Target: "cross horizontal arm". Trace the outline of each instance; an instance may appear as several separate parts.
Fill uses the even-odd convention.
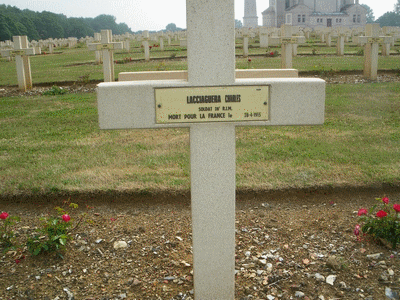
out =
[[[100,129],[150,128],[183,127],[190,127],[192,123],[156,124],[156,117],[155,88],[169,88],[190,87],[188,82],[181,80],[163,80],[158,81],[124,82],[102,83],[97,86]],[[324,120],[325,96],[325,81],[318,79],[279,78],[281,79],[237,79],[234,85],[229,86],[234,87],[257,85],[269,85],[269,100],[268,98],[269,116],[268,121],[238,121],[233,123],[238,126],[252,125],[256,126],[277,125],[312,125],[323,124]],[[204,107],[211,106],[205,104]]]

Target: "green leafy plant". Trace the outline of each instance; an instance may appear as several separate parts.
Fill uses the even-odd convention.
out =
[[[38,255],[42,253],[46,253],[55,252],[62,257],[61,253],[65,248],[67,243],[71,238],[70,233],[75,229],[76,229],[83,218],[83,215],[72,229],[72,225],[74,221],[66,211],[60,207],[55,207],[58,213],[58,217],[51,216],[47,218],[41,218],[42,223],[37,230],[37,234],[33,237],[28,239],[27,243],[27,247],[28,251],[34,255]],[[69,207],[77,209],[78,205],[70,202]]]
[[[361,49],[357,51],[356,55],[359,56],[363,56],[364,54],[364,49]]]
[[[176,53],[173,53],[170,55],[170,59],[172,59],[176,58],[177,53],[176,55]]]
[[[20,217],[14,216],[10,217],[8,213],[4,212],[0,214],[0,219],[2,224],[0,226],[0,244],[4,249],[4,251],[6,251],[14,246],[14,241],[15,237],[14,233],[11,229],[10,227],[14,225],[16,222],[20,221]]]
[[[317,49],[315,48],[312,49],[312,54],[315,55],[317,54]]]
[[[372,237],[378,241],[390,243],[393,249],[395,249],[400,241],[400,219],[399,215],[400,211],[400,204],[389,205],[389,197],[385,197],[375,199],[380,202],[375,205],[368,211],[364,208],[359,209],[358,214],[362,225],[357,224],[354,233],[358,237],[360,233],[360,228],[363,233]]]
[[[53,86],[52,87],[52,88],[44,92],[43,91],[43,95],[62,95],[67,93],[67,90],[62,88],[63,87]]]

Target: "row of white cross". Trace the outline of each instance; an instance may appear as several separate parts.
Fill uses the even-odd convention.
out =
[[[366,24],[366,36],[356,37],[354,38],[356,42],[365,46],[364,76],[373,80],[377,80],[378,60],[378,48],[380,44],[383,45],[382,55],[388,55],[390,52],[390,45],[394,43],[394,38],[391,36],[379,36],[380,28],[379,24]],[[113,54],[114,50],[122,49],[128,47],[122,42],[112,42],[112,34],[111,30],[102,30],[100,34],[96,34],[95,39],[99,39],[100,43],[93,43],[88,45],[89,49],[96,52],[96,62],[103,62],[104,82],[110,82],[115,80]],[[14,50],[1,50],[1,55],[7,57],[16,56],[18,83],[20,89],[25,90],[32,88],[32,81],[30,69],[29,56],[35,54],[34,48],[28,48],[27,36],[14,37]],[[292,69],[292,56],[296,56],[297,52],[297,45],[305,43],[305,36],[294,36],[293,27],[289,25],[282,25],[280,37],[268,37],[267,35],[260,33],[260,44],[262,41],[263,47],[269,43],[276,44],[280,43],[282,50],[281,69]],[[338,39],[337,44],[337,54],[341,56],[344,55],[344,41],[347,34],[346,30],[337,29],[335,33]],[[145,61],[150,61],[149,40],[149,34],[146,30],[141,38],[145,54]],[[248,57],[248,48],[249,32],[243,31],[243,52],[244,57]],[[323,34],[329,42],[332,36],[332,32]],[[163,49],[163,40],[161,37],[160,41]]]

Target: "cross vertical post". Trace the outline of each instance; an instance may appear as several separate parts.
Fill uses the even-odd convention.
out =
[[[113,52],[116,49],[123,49],[123,42],[112,42],[112,30],[101,30],[101,39],[100,43],[94,43],[88,45],[89,50],[96,51],[101,51],[102,55],[103,62],[103,66],[104,82],[113,82],[115,78]],[[96,55],[96,62],[98,62],[98,58]],[[95,39],[97,37],[95,33]]]
[[[193,236],[194,288],[196,299],[234,299],[235,233],[235,124],[224,124],[210,123],[208,124],[193,124],[190,128],[191,174],[191,195]],[[233,85],[235,81],[235,53],[234,0],[209,1],[203,0],[187,0],[188,77],[189,86]],[[213,34],[208,35],[212,28]]]
[[[149,33],[148,31],[144,31],[142,34],[142,43],[144,50],[145,57],[145,61],[150,61],[150,57],[149,42]]]
[[[16,56],[16,65],[18,81],[18,85],[21,90],[25,91],[31,89],[33,85],[32,80],[30,62],[28,54],[32,55],[35,53],[34,49],[28,49],[28,41],[27,36],[13,36],[14,47]]]
[[[283,24],[281,27],[281,40],[282,38],[281,44],[282,42],[281,49],[282,53],[281,62],[281,67],[284,68],[292,68],[292,45],[290,41],[290,40],[292,36],[292,27],[291,25]]]
[[[114,81],[115,76],[114,65],[113,55],[113,51],[109,49],[103,49],[102,52],[103,59],[104,81],[106,82],[110,82]],[[112,42],[112,31],[110,30],[101,30],[101,43],[104,44],[111,44]]]

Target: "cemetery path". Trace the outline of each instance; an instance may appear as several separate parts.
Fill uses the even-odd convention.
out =
[[[17,86],[0,86],[0,97],[25,96],[38,96],[49,90],[54,84],[65,89],[70,93],[90,93],[95,92],[96,86],[101,81],[93,81],[87,84],[83,84],[75,82],[43,83],[34,85],[33,89],[26,92],[20,91]],[[356,83],[356,84],[372,82],[371,80],[364,78],[361,71],[351,71],[347,72],[329,72],[325,73],[311,72],[300,72],[298,77],[305,77],[322,78],[329,84],[349,84]],[[378,77],[377,82],[400,82],[400,72],[381,70],[378,73]]]
[[[22,246],[19,251],[9,251],[0,258],[0,299],[192,299],[193,280],[192,269],[190,200],[188,195],[165,192],[158,194],[109,193],[84,194],[26,197],[0,198],[0,210],[7,211],[10,216],[20,216],[21,220],[14,228],[18,243],[23,244],[40,224],[39,218],[55,214],[54,207],[72,202],[80,205],[75,211],[66,207],[74,220],[84,215],[84,220],[73,234],[73,240],[68,243],[63,259],[53,254],[33,256]],[[236,209],[236,299],[292,299],[296,296],[305,299],[384,299],[386,294],[398,295],[400,283],[400,253],[364,237],[357,239],[353,232],[357,219],[357,209],[372,207],[378,197],[388,196],[391,204],[400,202],[400,187],[358,187],[271,191],[238,191]]]

